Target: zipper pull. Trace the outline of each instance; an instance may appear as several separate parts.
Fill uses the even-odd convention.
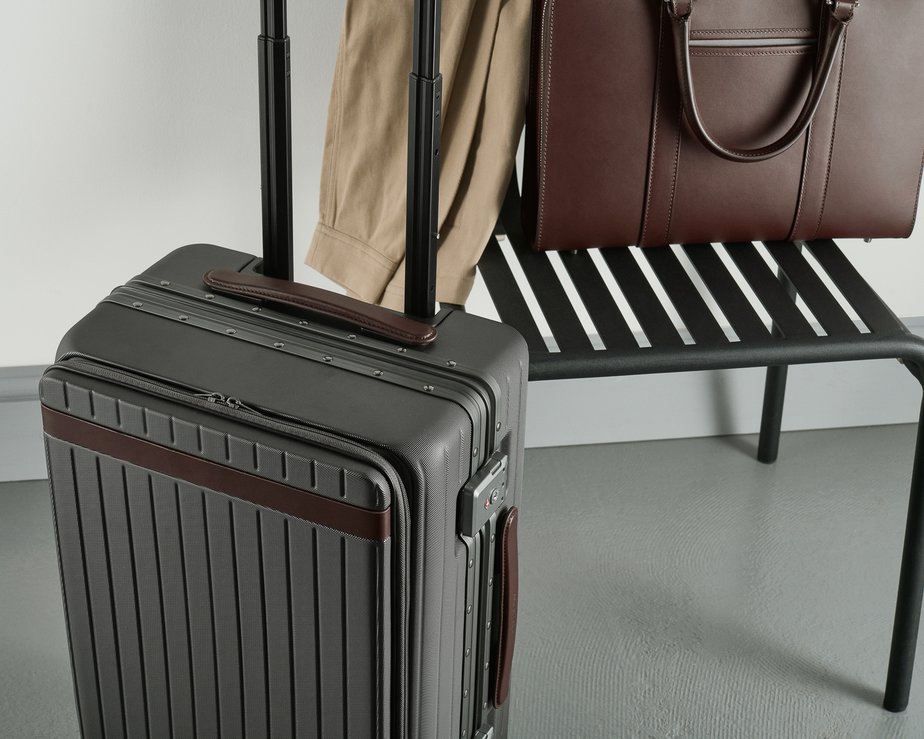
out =
[[[254,414],[263,415],[260,411],[247,405],[237,398],[233,397],[228,397],[224,402],[229,407],[235,410],[243,410]]]
[[[193,396],[199,398],[204,399],[211,403],[223,403],[227,402],[225,396],[221,395],[223,394],[212,392],[214,393],[199,393]]]

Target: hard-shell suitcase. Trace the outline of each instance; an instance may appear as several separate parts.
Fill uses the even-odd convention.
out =
[[[261,62],[265,259],[207,244],[181,247],[108,296],[68,333],[41,384],[42,411],[77,705],[83,737],[196,737],[505,738],[517,602],[517,517],[521,491],[527,355],[523,339],[503,325],[449,309],[433,315],[439,92],[437,65],[439,2],[417,1],[409,158],[408,310],[416,319],[291,283],[291,178],[289,166],[288,52],[283,1],[264,4]]]

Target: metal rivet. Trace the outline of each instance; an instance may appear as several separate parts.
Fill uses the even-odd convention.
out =
[[[253,312],[260,312],[261,310],[262,309],[258,306],[255,306],[251,308],[252,313]]]
[[[464,655],[466,658],[470,656],[471,650],[470,648],[466,648]]]
[[[207,294],[203,297],[207,300],[213,300],[215,296],[212,294]]]
[[[170,281],[166,280],[161,280],[160,283],[161,286],[168,286],[171,284]]]
[[[478,449],[477,447],[473,449],[473,457],[477,457],[478,455]]]
[[[488,582],[488,586],[491,587],[493,586],[493,577],[491,577]]]
[[[488,705],[488,703],[486,702],[483,703],[483,708],[486,709],[487,709]],[[485,669],[489,669],[487,667],[487,665]]]
[[[326,362],[330,362],[332,361],[332,357],[330,356],[325,355],[324,357],[323,355],[323,361]]]
[[[484,667],[485,671],[489,669],[489,663],[487,662],[485,662]],[[485,708],[487,706],[487,702],[484,704]]]
[[[406,353],[407,349],[404,347],[399,347],[398,349],[397,347],[397,352],[402,353]]]
[[[236,333],[235,329],[231,328],[227,328],[229,329],[226,329],[225,333],[229,335],[233,335]]]
[[[463,693],[463,698],[467,698],[469,694],[469,690],[466,688]]]
[[[284,347],[286,345],[282,342],[275,342],[273,346],[274,346],[274,348],[280,349]]]
[[[454,367],[458,364],[456,362],[452,360],[449,360],[445,363],[450,367]]]
[[[466,613],[469,614],[472,612],[472,606],[470,605],[468,605],[466,609]]]
[[[383,376],[384,372],[380,370],[375,370],[373,373],[374,376],[379,377]]]
[[[486,627],[489,631],[491,628],[491,623],[492,622],[488,621]]]
[[[178,317],[180,321],[188,321],[188,315],[182,314]]]
[[[494,534],[492,534],[490,539],[491,543],[494,543],[495,541],[496,535]]]
[[[495,429],[499,431],[501,428],[502,425],[499,421],[498,423],[497,421]]]
[[[427,385],[423,386],[423,389],[428,392],[432,392],[434,390],[434,386],[430,385]]]
[[[468,565],[469,568],[472,568],[474,563],[473,560],[469,560]]]
[[[464,728],[461,735],[462,739],[466,739],[467,734],[467,730],[464,730]]]
[[[305,326],[309,325],[309,322],[304,320],[300,320],[297,324],[301,326]]]
[[[134,302],[133,301],[132,307],[136,308],[140,308],[143,307],[143,303],[141,302],[136,302],[138,301]]]
[[[356,335],[354,334],[349,334],[347,337],[348,340],[354,340],[356,339]]]

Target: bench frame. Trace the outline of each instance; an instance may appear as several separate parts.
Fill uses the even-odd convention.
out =
[[[501,320],[520,331],[530,348],[530,381],[757,367],[768,367],[757,459],[767,464],[777,460],[788,365],[896,358],[924,385],[924,338],[912,334],[869,285],[833,241],[764,243],[776,266],[773,270],[752,243],[682,245],[681,249],[708,292],[705,298],[671,246],[600,249],[600,255],[624,299],[617,302],[590,251],[561,252],[561,261],[600,339],[596,349],[548,255],[531,251],[520,222],[520,196],[515,172],[506,195],[496,231],[478,265]],[[884,705],[884,709],[899,713],[908,706],[924,586],[924,423],[919,425]],[[559,350],[549,348],[499,242],[506,238],[511,246],[506,253],[519,264]],[[653,274],[687,331],[678,331],[649,277]],[[628,304],[651,346],[640,347],[623,307]],[[815,318],[825,335],[819,334],[796,304],[797,295]],[[728,266],[729,259],[749,287],[750,300]],[[755,297],[772,321],[769,329],[751,301]],[[716,308],[725,316],[735,335],[731,337],[716,318]],[[862,326],[848,315],[845,304],[861,319]],[[723,248],[728,260],[719,257]]]

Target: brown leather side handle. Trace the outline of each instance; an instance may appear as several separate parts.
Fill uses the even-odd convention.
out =
[[[241,273],[228,270],[211,270],[203,276],[204,283],[211,289],[217,292],[263,300],[277,305],[305,310],[326,317],[346,322],[367,333],[408,345],[425,345],[430,343],[438,336],[436,328],[383,308],[323,289],[259,275]]]
[[[517,533],[518,509],[514,507],[508,511],[501,528],[501,545],[499,635],[496,659],[496,669],[494,685],[494,705],[498,708],[504,704],[509,696],[510,680],[516,634],[518,607],[518,538]]]
[[[695,0],[666,0],[668,12],[673,21],[673,34],[678,77],[685,116],[698,140],[708,149],[722,158],[736,162],[752,162],[763,161],[779,155],[791,147],[807,130],[816,114],[845,38],[848,25],[852,20],[857,0],[827,0],[830,18],[828,23],[823,16],[818,45],[820,56],[817,68],[808,96],[801,112],[788,131],[776,141],[766,146],[750,150],[738,149],[721,145],[708,133],[702,120],[697,104],[693,80],[690,46],[691,20]]]

